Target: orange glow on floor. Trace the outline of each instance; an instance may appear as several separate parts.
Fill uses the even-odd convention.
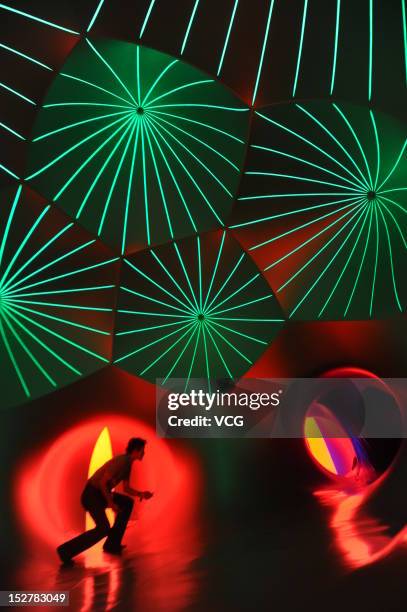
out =
[[[401,544],[407,545],[407,526],[394,537],[387,534],[387,526],[363,512],[364,502],[376,487],[375,483],[363,491],[351,495],[346,491],[334,488],[323,489],[315,492],[322,504],[331,508],[332,514],[329,520],[329,524],[333,534],[336,547],[343,559],[345,566],[351,569],[356,569],[378,561],[386,557]]]

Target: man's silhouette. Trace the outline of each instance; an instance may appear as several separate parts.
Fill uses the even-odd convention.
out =
[[[147,491],[141,492],[130,487],[129,482],[132,464],[137,460],[141,461],[144,457],[146,441],[140,438],[132,438],[128,442],[125,454],[114,457],[97,470],[88,480],[81,496],[81,502],[83,507],[91,516],[95,523],[95,527],[83,533],[58,547],[57,552],[62,562],[66,564],[72,563],[72,558],[95,544],[102,539],[107,536],[103,547],[104,551],[113,554],[120,554],[123,547],[121,543],[134,503],[131,497],[111,491],[115,486],[123,481],[124,492],[141,500],[151,498],[152,493]],[[116,514],[115,522],[111,528],[105,512],[106,507],[112,508]]]

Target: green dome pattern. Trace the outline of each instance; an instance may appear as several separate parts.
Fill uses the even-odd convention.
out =
[[[407,191],[407,143],[405,127],[393,118],[367,108],[337,103],[314,102],[276,106],[257,112],[241,194],[233,222],[237,235],[262,270],[290,317],[305,319],[377,318],[391,316],[406,310],[407,288],[405,271],[407,263],[406,235]]]
[[[29,151],[29,168],[27,180],[41,193],[54,202],[84,226],[122,254],[132,252],[159,243],[223,225],[230,211],[237,189],[244,156],[249,117],[248,109],[220,83],[181,61],[162,53],[130,43],[107,40],[93,42],[87,39],[78,44],[53,82],[36,121]]]
[[[208,380],[223,378],[237,378],[247,371],[276,335],[283,324],[281,309],[272,292],[256,267],[230,234],[225,231],[217,231],[165,245],[134,255],[123,262],[114,347],[115,363],[130,372],[151,380],[174,378],[186,378],[186,387],[191,378],[204,378]]]
[[[110,362],[112,341],[113,311],[118,259],[105,247],[77,226],[62,213],[20,186],[15,190],[9,190],[1,196],[3,214],[0,223],[0,366],[2,374],[2,406],[12,406],[42,395],[74,381],[80,377],[104,367]]]

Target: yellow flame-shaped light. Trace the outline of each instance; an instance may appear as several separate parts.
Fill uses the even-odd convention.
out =
[[[104,427],[99,436],[95,444],[90,460],[88,472],[88,479],[104,464],[113,457],[112,447],[110,435],[108,427]],[[95,525],[94,521],[88,513],[86,513],[86,529],[92,529]],[[106,514],[110,524],[112,525],[114,521],[114,514],[112,509],[108,508]]]
[[[315,418],[311,417],[306,417],[304,431],[307,445],[312,456],[328,471],[333,474],[337,474],[337,471],[328,448],[317,422]]]

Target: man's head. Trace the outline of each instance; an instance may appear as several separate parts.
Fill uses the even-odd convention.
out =
[[[133,461],[138,460],[142,460],[144,455],[145,451],[146,440],[137,437],[135,438],[131,438],[128,442],[126,449],[126,453],[130,456]]]

